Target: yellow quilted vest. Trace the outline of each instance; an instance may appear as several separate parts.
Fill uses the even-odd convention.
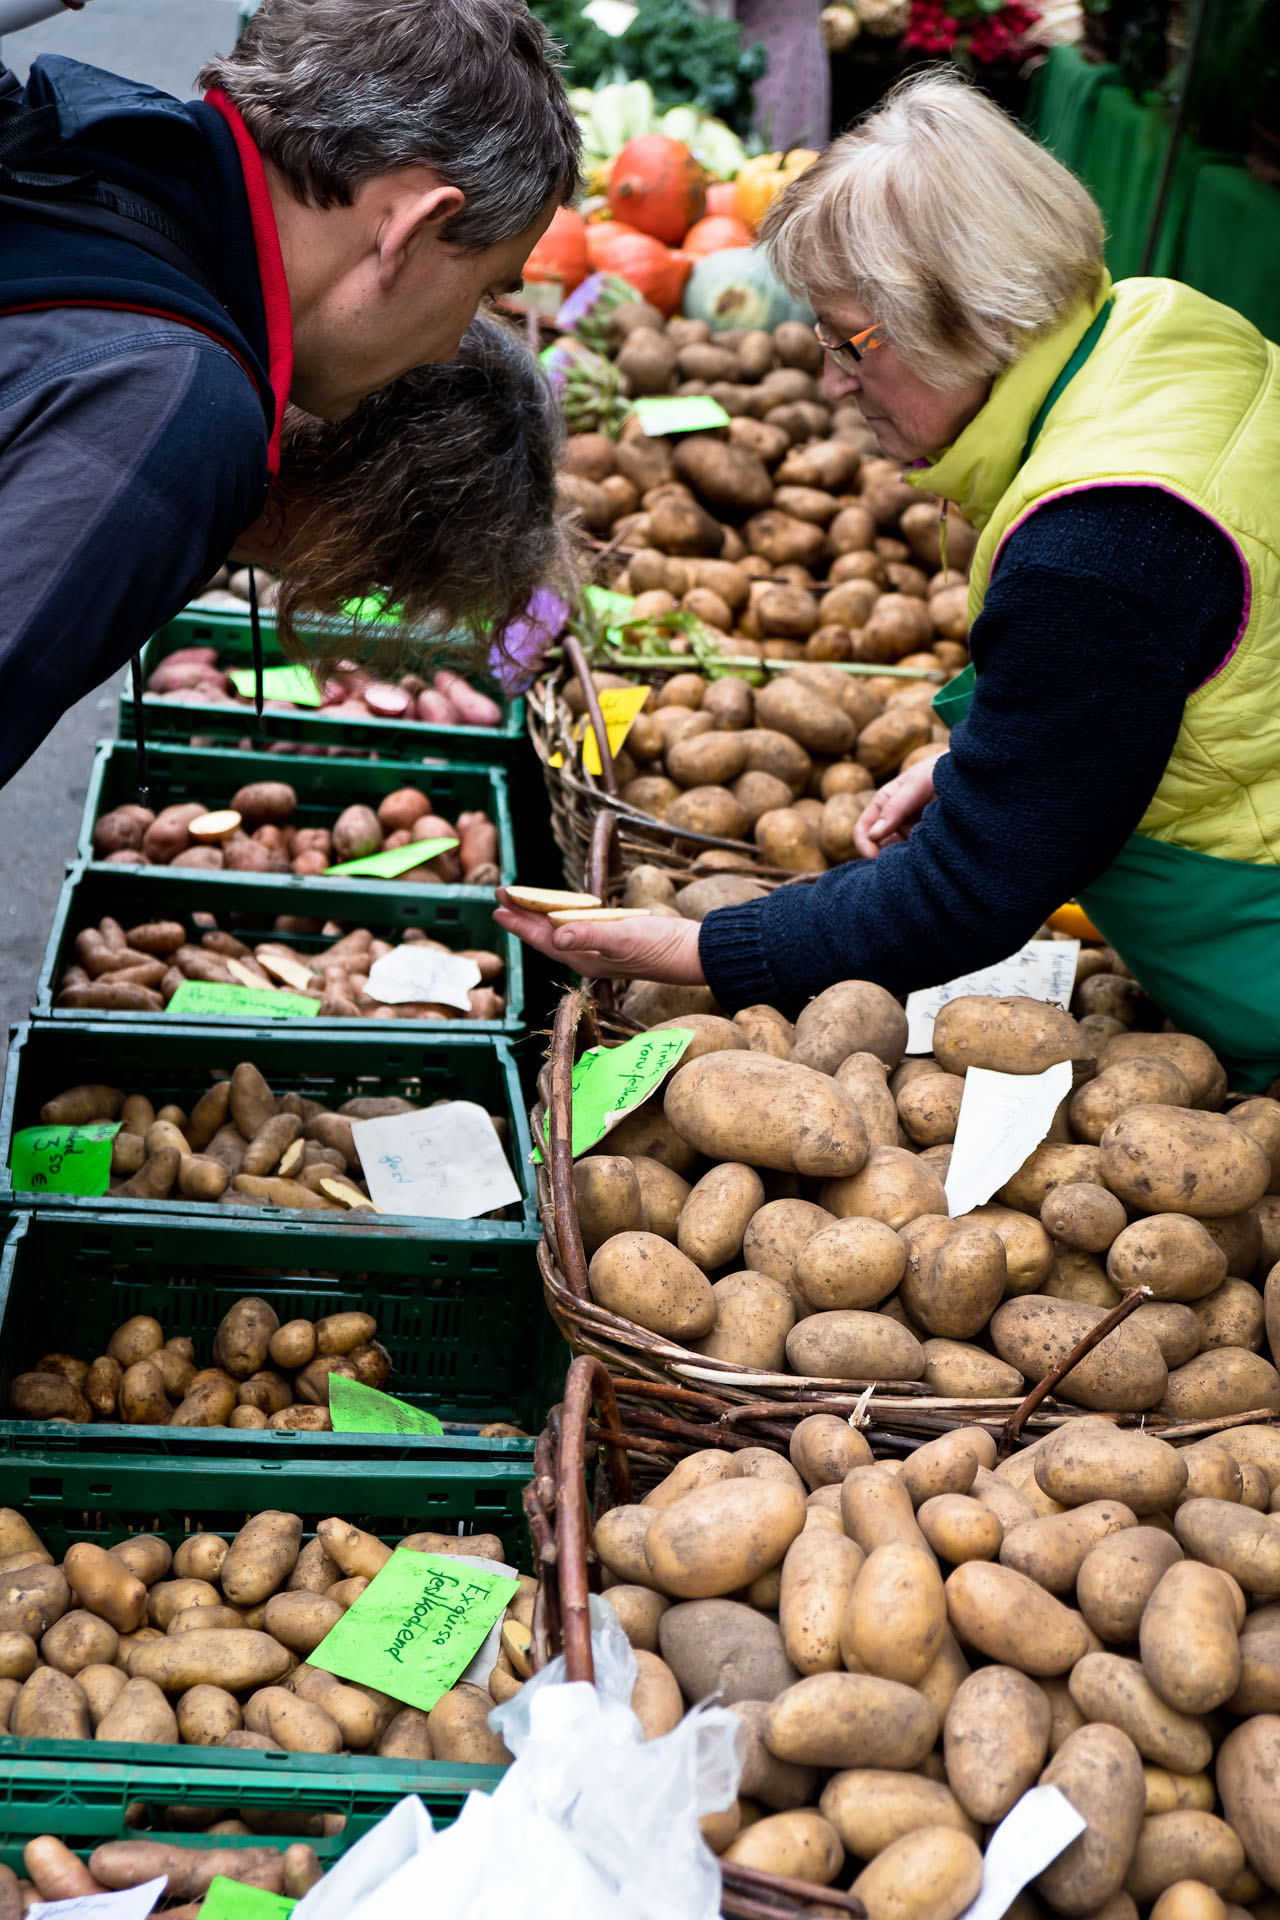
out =
[[[1229,1063],[1237,1086],[1264,1085],[1280,1071],[1280,442],[1280,351],[1241,316],[1180,283],[1146,278],[1109,285],[997,379],[985,407],[937,462],[908,474],[912,481],[957,503],[981,533],[971,573],[970,616],[976,619],[1005,540],[1037,505],[1077,489],[1118,484],[1147,484],[1173,491],[1213,519],[1233,541],[1245,578],[1244,617],[1233,647],[1214,675],[1191,694],[1167,768],[1138,828],[1116,863],[1080,896],[1092,916],[1175,1023],[1201,1033]]]

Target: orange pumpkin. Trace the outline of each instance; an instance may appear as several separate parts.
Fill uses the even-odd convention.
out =
[[[681,249],[697,258],[728,248],[750,247],[753,243],[752,235],[739,219],[720,215],[709,215],[694,224],[684,238]]]
[[[665,316],[674,314],[679,305],[684,286],[694,264],[691,256],[671,249],[645,233],[625,232],[612,237],[597,252],[596,270],[616,274],[627,281],[640,296]]]
[[[587,222],[585,240],[588,260],[592,272],[603,271],[602,253],[619,238],[637,236],[638,230],[623,223],[609,220]]]
[[[560,206],[556,211],[548,228],[525,263],[523,277],[530,282],[559,282],[566,294],[574,290],[587,276],[591,268],[588,253],[585,224],[581,216],[570,208]]]
[[[736,185],[735,181],[709,183],[706,192],[706,216],[719,216],[736,217],[735,208]]]
[[[706,175],[686,145],[661,134],[647,134],[631,139],[620,151],[611,172],[608,193],[609,207],[615,220],[622,221],[668,245],[677,247],[690,227],[703,216],[706,203]]]
[[[755,234],[771,202],[819,157],[814,150],[794,149],[786,153],[775,152],[748,160],[739,172],[735,185],[734,214]]]

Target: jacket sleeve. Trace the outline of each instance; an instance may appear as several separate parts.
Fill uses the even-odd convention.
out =
[[[1167,764],[1188,693],[1225,658],[1239,624],[1243,587],[1239,562],[1225,534],[1191,507],[1152,488],[1106,488],[1049,503],[1030,516],[1005,547],[970,643],[978,673],[973,705],[937,764],[934,799],[906,843],[832,871],[810,884],[785,885],[766,898],[708,914],[700,934],[700,960],[718,1002],[726,1011],[763,1001],[791,1010],[839,979],[866,978],[901,994],[989,965],[1017,950],[1050,913],[1108,866],[1140,820]]]
[[[7,781],[71,704],[118,669],[217,570],[239,531],[260,512],[266,485],[266,437],[261,406],[245,373],[222,347],[180,324],[159,317],[95,309],[54,308],[0,317],[0,525],[7,575],[0,601],[0,782]]]

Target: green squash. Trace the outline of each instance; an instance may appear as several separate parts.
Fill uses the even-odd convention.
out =
[[[713,333],[737,328],[770,330],[785,320],[812,321],[812,312],[806,304],[793,298],[775,276],[764,253],[759,248],[723,248],[697,261],[684,289],[682,310],[685,316],[706,321]]]

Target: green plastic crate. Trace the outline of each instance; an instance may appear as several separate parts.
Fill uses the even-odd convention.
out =
[[[355,1249],[347,1231],[213,1215],[194,1230],[190,1215],[157,1216],[135,1225],[119,1209],[116,1221],[88,1220],[80,1212],[32,1212],[16,1219],[0,1257],[0,1407],[6,1406],[10,1379],[53,1350],[73,1351],[89,1361],[104,1351],[113,1330],[134,1314],[159,1319],[167,1337],[191,1337],[199,1366],[211,1364],[213,1335],[225,1311],[246,1294],[269,1300],[282,1322],[350,1310],[373,1314],[394,1369],[386,1390],[446,1423],[445,1439],[155,1427],[96,1422],[91,1426],[11,1421],[0,1423],[0,1454],[30,1447],[33,1435],[62,1450],[103,1449],[144,1457],[169,1453],[199,1459],[249,1452],[290,1460],[295,1454],[328,1458],[353,1449],[363,1458],[437,1456],[445,1445],[483,1458],[495,1452],[530,1460],[532,1441],[476,1439],[475,1427],[499,1419],[538,1434],[548,1405],[559,1399],[568,1355],[543,1307],[532,1250],[526,1245],[471,1239],[370,1239]]]
[[[322,1518],[335,1514],[390,1542],[418,1530],[497,1533],[512,1565],[529,1564],[521,1499],[529,1471],[527,1459],[366,1461],[305,1455],[287,1462],[163,1457],[124,1459],[114,1451],[69,1453],[34,1445],[3,1454],[2,1501],[21,1510],[57,1560],[78,1540],[109,1546],[138,1532],[161,1534],[174,1548],[189,1534],[207,1531],[232,1536],[254,1512],[282,1508],[302,1516],[304,1543]],[[318,1810],[320,1792],[349,1778],[348,1795],[381,1782],[392,1797],[360,1809],[367,1827],[407,1791],[444,1793],[443,1811],[471,1786],[492,1787],[500,1772],[445,1763],[246,1753],[220,1754],[220,1750],[133,1743],[17,1740],[0,1735],[0,1804],[10,1836],[19,1817],[12,1787],[17,1762],[45,1762],[44,1786],[90,1785],[107,1768],[157,1767],[168,1770],[150,1789],[117,1796],[118,1780],[106,1800],[121,1822],[128,1799],[168,1805],[191,1801],[193,1783],[207,1805],[232,1805],[213,1790],[240,1778],[261,1786],[258,1805],[296,1807],[301,1786],[307,1811]],[[47,1831],[51,1807],[45,1799],[21,1804],[22,1838]],[[324,1810],[356,1812],[350,1799],[324,1803]],[[342,1847],[359,1834],[345,1832]]]
[[[338,814],[353,803],[376,807],[386,795],[409,783],[427,790],[437,813],[450,821],[464,811],[485,811],[498,830],[500,872],[504,883],[517,877],[507,776],[501,767],[456,763],[410,781],[402,763],[291,755],[283,768],[278,753],[241,753],[232,748],[199,749],[164,741],[147,751],[148,805],[155,810],[196,799],[214,809],[226,807],[235,791],[249,782],[286,779],[299,795],[294,823],[301,827],[331,827]],[[93,827],[100,814],[137,799],[137,762],[133,741],[105,741],[98,744],[81,826],[77,858],[93,863]],[[421,883],[408,879],[395,884],[421,888]],[[307,878],[308,888],[318,885],[316,878]]]
[[[96,1022],[28,1022],[12,1030],[0,1116],[0,1203],[22,1212],[37,1206],[141,1225],[178,1208],[193,1229],[228,1216],[338,1228],[349,1245],[380,1238],[415,1241],[428,1231],[433,1239],[506,1243],[529,1249],[531,1287],[537,1284],[532,1251],[539,1232],[530,1158],[531,1144],[521,1088],[509,1044],[491,1036],[396,1031],[393,1022],[336,1022],[316,1033],[314,1020],[259,1027],[160,1023],[130,1025],[116,1017]],[[98,1082],[146,1093],[157,1106],[172,1101],[188,1111],[200,1093],[246,1058],[257,1065],[278,1095],[291,1090],[337,1105],[356,1095],[399,1095],[425,1105],[439,1098],[473,1100],[507,1121],[506,1155],[524,1195],[519,1218],[500,1221],[383,1214],[357,1223],[337,1213],[156,1201],[13,1193],[8,1172],[13,1131],[38,1123],[41,1104],[73,1085]]]
[[[524,699],[509,700],[499,727],[446,727],[418,721],[363,719],[327,715],[323,709],[269,710],[259,723],[251,701],[234,706],[172,700],[144,694],[144,726],[147,740],[187,741],[212,737],[229,742],[260,733],[265,744],[310,743],[341,747],[345,753],[374,754],[403,762],[433,764],[433,758],[510,765],[532,752],[524,738]],[[249,613],[187,608],[164,625],[141,653],[143,683],[171,652],[191,646],[209,645],[217,647],[220,661],[235,669],[253,665]],[[264,665],[284,664],[285,657],[275,638],[274,622],[265,614],[262,623]],[[127,678],[121,697],[121,736],[132,742],[134,735],[134,707],[131,679]]]
[[[135,1013],[57,1008],[54,1003],[64,969],[73,962],[76,933],[109,914],[126,927],[165,918],[182,921],[197,945],[200,931],[193,923],[194,913],[214,913],[221,928],[248,942],[277,938],[305,953],[324,951],[338,936],[318,931],[327,919],[347,927],[364,926],[394,942],[406,928],[418,928],[454,949],[477,948],[500,954],[505,972],[496,984],[507,1000],[504,1013],[494,1021],[473,1019],[369,1021],[315,1015],[287,1023],[327,1034],[390,1024],[419,1036],[441,1033],[514,1034],[524,1030],[523,952],[520,941],[494,924],[492,896],[480,889],[339,878],[318,883],[297,877],[214,873],[188,868],[139,868],[77,863],[67,871],[40,971],[34,1013],[60,1022],[107,1021],[114,1027],[169,1026],[180,1016],[154,1011]],[[312,919],[315,932],[274,934],[274,923],[281,914]],[[229,1024],[224,1018],[181,1015],[185,1023],[217,1031]]]
[[[306,1838],[327,1868],[408,1794],[420,1795],[437,1829],[453,1824],[469,1791],[491,1791],[502,1777],[502,1769],[430,1763],[187,1747],[163,1748],[121,1743],[60,1743],[4,1739],[0,1739],[0,1860],[21,1876],[23,1846],[37,1835],[54,1834],[86,1861],[96,1846],[115,1839],[168,1839],[185,1846],[227,1848],[288,1843],[308,1816],[337,1813],[346,1819],[341,1836]],[[263,1829],[249,1838],[204,1835],[175,1827],[164,1815],[175,1806],[208,1809],[210,1823],[234,1807],[254,1812]],[[126,1824],[126,1810],[142,1806],[149,1811],[144,1829]]]

